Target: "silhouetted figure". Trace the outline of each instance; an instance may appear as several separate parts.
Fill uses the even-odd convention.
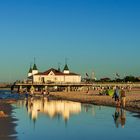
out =
[[[125,108],[126,100],[126,93],[124,89],[122,88],[120,93],[121,105],[122,108]]]
[[[111,98],[114,98],[116,105],[116,107],[120,107],[120,98],[119,87],[117,86],[114,91],[113,97]]]
[[[13,93],[14,87],[14,85],[12,85],[11,88],[11,93]]]
[[[15,81],[11,87],[11,93],[13,93],[15,84],[17,83]]]

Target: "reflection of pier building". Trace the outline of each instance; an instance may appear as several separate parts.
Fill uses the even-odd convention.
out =
[[[32,119],[37,119],[37,118],[40,112],[41,113],[48,115],[51,118],[53,118],[59,115],[60,115],[65,119],[63,120],[68,120],[70,116],[70,115],[75,114],[77,114],[81,112],[81,103],[74,102],[68,101],[49,101],[46,99],[39,100],[35,99],[37,100],[31,100],[29,101],[28,99],[28,104],[27,109],[28,107],[28,112],[31,116]]]

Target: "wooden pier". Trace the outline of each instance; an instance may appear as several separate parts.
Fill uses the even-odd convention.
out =
[[[94,90],[98,90],[100,88],[112,88],[116,86],[123,87],[136,88],[140,88],[140,83],[96,83],[98,82],[90,83],[86,83],[82,82],[80,83],[15,83],[13,86],[13,88],[17,88],[19,90],[17,91],[22,91],[26,89],[29,91],[32,90],[40,91],[46,89],[44,90],[55,91],[81,91]]]

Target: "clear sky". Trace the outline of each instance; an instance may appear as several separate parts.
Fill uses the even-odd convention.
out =
[[[140,0],[0,0],[0,81],[9,81],[26,78],[27,73],[31,64],[36,56],[36,62],[39,70],[44,71],[52,67],[57,68],[59,63],[61,63],[61,69],[63,69],[66,57],[68,60],[68,65],[71,71],[84,75],[86,73],[90,74],[93,70],[95,73],[97,78],[104,77],[109,77],[113,78],[115,73],[119,73],[122,77],[125,75],[131,75],[140,76],[140,62],[139,64],[140,56]]]

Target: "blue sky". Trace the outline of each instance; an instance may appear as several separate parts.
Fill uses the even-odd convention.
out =
[[[131,75],[140,76],[140,66],[139,62],[140,56],[139,54],[140,50],[140,0],[0,0],[0,63],[1,67],[0,72],[0,81],[13,81],[17,79],[25,79],[31,62],[32,64],[35,56],[36,58],[36,62],[39,70],[44,71],[52,67],[57,68],[60,62],[62,70],[66,57],[68,60],[68,64],[71,71],[84,75],[86,72],[90,75],[93,70],[97,78],[104,77],[109,77],[114,78],[114,75],[117,71],[122,77],[125,75]]]

